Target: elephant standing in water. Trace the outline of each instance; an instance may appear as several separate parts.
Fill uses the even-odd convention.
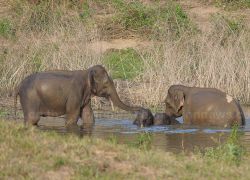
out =
[[[170,116],[177,117],[183,116],[184,124],[201,125],[222,126],[231,126],[235,124],[240,125],[245,125],[245,118],[242,110],[240,105],[237,100],[233,99],[232,97],[221,91],[217,89],[213,88],[188,87],[181,85],[173,85],[169,88],[167,96],[165,100],[166,108],[166,114]]]
[[[114,104],[125,111],[135,112],[141,109],[140,107],[132,107],[125,104],[121,101],[117,93],[112,79],[108,75],[104,67],[97,65],[86,70],[66,71],[53,71],[34,73],[25,78],[20,84],[15,94],[15,110],[16,106],[17,96],[20,95],[20,100],[24,115],[24,122],[34,125],[38,123],[40,116],[50,116],[54,117],[66,114],[66,126],[76,125],[79,117],[81,117],[84,124],[94,124],[94,118],[90,99],[92,95],[111,99]]]

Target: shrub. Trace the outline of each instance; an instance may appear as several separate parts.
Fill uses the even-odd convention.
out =
[[[115,51],[110,52],[105,55],[104,60],[104,64],[108,67],[111,72],[112,76],[112,78],[117,79],[115,78],[128,79],[132,79],[139,75],[143,70],[143,61],[141,58],[134,49],[130,48],[129,48],[127,49],[126,49]]]

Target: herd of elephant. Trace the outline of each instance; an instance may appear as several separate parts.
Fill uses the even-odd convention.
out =
[[[41,116],[50,116],[54,117],[64,115],[66,115],[65,127],[75,126],[80,117],[83,122],[83,126],[88,124],[94,124],[95,120],[91,106],[91,97],[94,96],[104,97],[112,101],[114,105],[124,110],[137,114],[134,124],[142,127],[154,125],[163,125],[178,124],[177,117],[183,116],[183,123],[189,125],[212,126],[222,126],[230,127],[234,125],[245,125],[245,118],[242,109],[238,101],[220,90],[213,88],[208,88],[188,87],[181,85],[172,85],[168,90],[165,102],[165,113],[156,113],[154,117],[150,110],[142,107],[128,106],[121,101],[116,91],[113,81],[109,76],[105,68],[100,65],[96,65],[85,70],[68,71],[63,70],[40,72],[35,73],[28,76],[22,81],[16,89],[14,102],[16,112],[17,96],[20,96],[20,101],[24,116],[24,121],[25,125],[37,125]]]

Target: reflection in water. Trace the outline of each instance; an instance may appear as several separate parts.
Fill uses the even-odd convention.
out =
[[[135,141],[138,133],[143,131],[152,132],[153,135],[152,146],[164,150],[174,152],[193,151],[197,148],[203,150],[208,147],[212,147],[218,145],[226,140],[230,133],[230,129],[201,128],[197,127],[189,126],[178,125],[162,126],[154,126],[141,129],[136,126],[132,124],[134,117],[133,115],[125,113],[118,113],[120,114],[104,111],[95,112],[96,121],[94,126],[91,126],[83,128],[78,127],[74,127],[67,129],[64,126],[64,118],[54,118],[50,117],[42,118],[39,123],[39,128],[43,130],[55,130],[61,133],[68,133],[68,132],[76,134],[81,137],[88,135],[94,137],[105,139],[110,138],[110,136],[115,135],[119,143],[131,143]],[[250,113],[248,109],[244,108],[246,119],[246,126],[239,130],[244,131],[244,135],[242,137],[242,142],[248,150],[250,146]],[[81,120],[79,120],[78,125],[82,124]],[[182,122],[181,117],[178,121]]]

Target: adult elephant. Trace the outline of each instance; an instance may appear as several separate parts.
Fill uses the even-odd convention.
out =
[[[233,99],[232,97],[225,93],[217,89],[213,88],[188,87],[181,85],[173,85],[169,88],[167,96],[165,100],[166,108],[166,114],[170,116],[178,117],[183,116],[184,124],[203,125],[220,126],[231,126],[235,124],[240,125],[245,125],[245,118],[242,110],[240,105],[237,100]]]
[[[84,124],[94,124],[94,118],[90,100],[92,95],[111,99],[114,104],[115,105],[124,110],[133,112],[138,111],[141,107],[132,107],[125,104],[121,101],[117,93],[112,79],[108,75],[104,67],[97,65],[86,70],[66,71],[54,71],[40,72],[32,74],[27,77],[22,81],[17,89],[15,96],[15,110],[16,106],[17,96],[20,95],[20,100],[24,115],[24,122],[34,125],[38,123],[40,116],[52,116],[54,117],[66,114],[66,126],[76,125],[79,117],[83,119]]]

